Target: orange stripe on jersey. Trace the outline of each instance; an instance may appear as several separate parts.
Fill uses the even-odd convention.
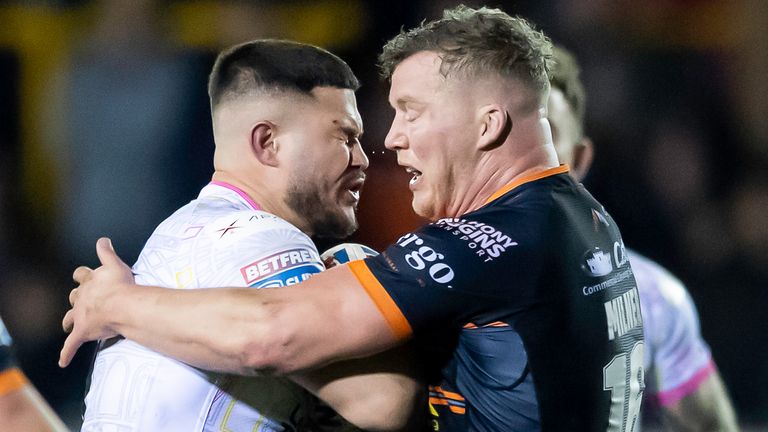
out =
[[[456,414],[466,414],[466,408],[450,404],[449,400],[432,397],[429,398],[429,403],[433,405],[443,405],[448,407],[450,411]]]
[[[464,402],[465,398],[458,393],[446,391],[439,386],[430,386],[430,390],[437,393],[445,398]]]
[[[396,337],[401,340],[408,338],[412,333],[412,329],[409,323],[399,308],[389,295],[386,290],[376,278],[362,259],[348,263],[349,268],[367,292],[389,324]]]
[[[28,383],[28,382],[24,374],[18,368],[14,368],[1,372],[0,373],[0,397],[19,389]]]
[[[548,169],[541,171],[537,171],[524,176],[513,181],[504,186],[493,194],[486,200],[485,205],[491,202],[517,187],[529,182],[550,176],[568,172],[570,167],[566,164],[564,164],[557,167]]]

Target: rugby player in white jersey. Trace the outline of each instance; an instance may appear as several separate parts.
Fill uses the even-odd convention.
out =
[[[368,161],[359,141],[363,128],[354,93],[360,84],[346,63],[331,53],[313,46],[286,41],[262,40],[238,45],[220,53],[209,79],[215,148],[213,179],[196,198],[160,224],[146,244],[132,271],[139,282],[181,289],[232,286],[272,289],[298,283],[325,269],[309,235],[342,239],[357,229],[355,212]],[[241,377],[200,371],[128,340],[115,338],[101,342],[86,399],[83,431],[229,431],[233,432],[313,430],[310,394],[286,377]],[[416,381],[399,373],[399,358],[386,358],[387,372],[378,372],[375,358],[292,377],[321,396],[343,416],[361,428],[383,430],[405,428],[418,393]],[[185,312],[193,316],[199,312],[192,308]],[[344,378],[344,370],[356,376]]]
[[[671,430],[698,431],[738,431],[733,409],[708,347],[701,337],[697,312],[690,296],[681,282],[660,265],[630,250],[629,257],[637,283],[643,316],[645,342],[644,363],[646,388],[644,394],[649,403],[644,403],[643,408],[659,406],[666,424]],[[580,181],[589,170],[593,156],[593,143],[584,133],[584,120],[586,97],[576,60],[571,53],[561,47],[554,47],[555,65],[551,72],[551,91],[548,106],[548,116],[553,132],[553,140],[561,162],[571,165],[571,174]]]

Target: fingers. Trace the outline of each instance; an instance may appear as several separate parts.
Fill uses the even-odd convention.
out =
[[[73,310],[69,310],[65,315],[62,321],[62,326],[63,330],[67,333],[69,333],[73,330],[74,324]]]
[[[81,267],[77,267],[73,273],[73,280],[81,285],[88,281],[91,278],[93,270],[88,267],[84,266],[79,266]]]
[[[100,261],[102,265],[121,265],[126,266],[120,258],[119,258],[114,249],[109,238],[103,237],[97,241],[96,248],[97,254]]]
[[[64,343],[64,345],[60,353],[59,366],[63,368],[68,366],[79,348],[82,344],[83,340],[74,333],[71,333],[67,338]]]
[[[77,300],[77,298],[79,294],[79,290],[76,288],[72,290],[69,296],[69,302],[71,306],[74,306]]]

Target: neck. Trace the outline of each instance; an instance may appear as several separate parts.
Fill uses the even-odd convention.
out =
[[[457,197],[457,205],[449,209],[449,217],[456,217],[476,210],[484,206],[495,193],[507,185],[524,179],[538,172],[557,167],[559,163],[553,149],[549,151],[543,148],[539,151],[514,160],[506,164],[487,158],[481,161],[474,177],[476,180],[472,182],[466,190]]]
[[[473,180],[467,183],[468,187],[459,193],[455,202],[458,204],[447,210],[450,216],[455,217],[478,209],[486,204],[493,194],[508,184],[519,181],[537,172],[559,166],[559,161],[551,137],[550,126],[543,112],[539,111],[519,121],[512,130],[505,143],[496,148],[482,153],[469,175]]]
[[[275,189],[275,184],[266,185],[259,179],[252,178],[229,171],[220,170],[216,170],[212,177],[212,182],[217,182],[226,183],[237,188],[247,196],[246,201],[250,201],[257,205],[257,207],[266,212],[270,213],[283,219],[295,226],[308,235],[313,234],[302,218],[298,217],[294,211],[287,206],[282,198],[282,194],[274,193]]]

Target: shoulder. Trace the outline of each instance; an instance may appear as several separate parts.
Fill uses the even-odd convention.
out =
[[[210,219],[202,228],[201,234],[216,244],[224,246],[259,237],[268,240],[271,236],[276,240],[282,239],[301,238],[309,241],[309,237],[292,224],[274,214],[257,210],[239,210],[213,215]]]
[[[646,310],[654,315],[666,315],[673,311],[678,318],[680,313],[690,314],[690,311],[694,308],[692,300],[689,295],[684,284],[668,270],[650,259],[630,250],[628,254],[636,280],[641,299]]]
[[[440,289],[448,289],[457,293],[464,292],[492,294],[502,287],[496,281],[501,279],[503,275],[513,274],[515,268],[523,268],[522,262],[530,258],[524,249],[517,250],[521,243],[510,226],[495,218],[487,218],[477,213],[460,218],[447,218],[438,220],[400,238],[379,257],[375,259],[382,267],[391,269],[394,274],[400,274],[399,280],[405,279],[417,281],[418,285],[429,284]]]

